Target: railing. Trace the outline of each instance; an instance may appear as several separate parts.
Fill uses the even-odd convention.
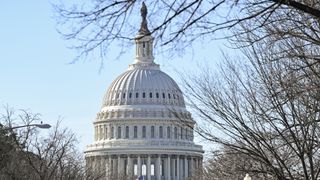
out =
[[[169,147],[167,148],[178,147],[184,149],[190,149],[198,150],[202,149],[202,146],[201,145],[197,145],[192,142],[171,141],[162,141],[146,140],[148,141],[142,140],[113,140],[115,141],[101,142],[94,144],[92,144],[87,146],[87,150],[101,149],[108,148],[112,148],[131,147],[129,148],[136,147],[140,148],[143,147]]]

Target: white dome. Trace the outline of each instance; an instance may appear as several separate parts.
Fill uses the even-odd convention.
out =
[[[109,87],[107,92],[103,101],[103,107],[107,106],[124,105],[144,104],[161,105],[173,105],[182,107],[186,107],[185,106],[182,93],[176,82],[169,76],[167,74],[156,68],[146,68],[136,67],[126,71],[115,79]]]
[[[109,87],[104,97],[102,107],[94,122],[94,142],[86,148],[85,154],[88,167],[99,173],[103,172],[103,179],[133,179],[143,174],[143,168],[146,170],[145,179],[150,180],[164,180],[177,179],[186,180],[193,177],[197,177],[196,174],[201,167],[202,157],[203,152],[202,147],[194,143],[194,139],[193,130],[195,123],[185,106],[182,92],[175,81],[165,73],[160,70],[159,65],[154,63],[153,50],[153,39],[148,30],[146,22],[146,7],[143,5],[142,11],[143,19],[139,33],[135,39],[136,45],[136,56],[133,64],[129,65],[129,69],[116,78]],[[172,165],[172,169],[176,169],[176,175],[174,175],[175,171],[170,169],[170,165]]]

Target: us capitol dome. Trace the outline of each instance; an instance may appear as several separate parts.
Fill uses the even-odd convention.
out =
[[[145,180],[176,180],[199,179],[197,177],[202,168],[202,159],[203,151],[201,146],[194,143],[193,129],[195,122],[186,108],[182,92],[176,82],[169,76],[165,73],[161,71],[159,65],[154,62],[153,49],[153,37],[148,29],[146,17],[147,13],[147,8],[143,2],[141,10],[142,22],[138,35],[135,37],[136,51],[136,56],[133,64],[129,65],[128,70],[123,73],[114,80],[108,89],[104,97],[101,109],[94,122],[94,142],[86,147],[85,154],[87,167],[92,169],[95,173],[100,174],[101,179],[106,179],[110,180],[119,179],[135,179],[140,176]]]

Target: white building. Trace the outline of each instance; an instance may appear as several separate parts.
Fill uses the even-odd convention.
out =
[[[153,54],[153,38],[148,30],[146,18],[147,10],[143,3],[141,10],[142,18],[141,27],[138,34],[135,39],[136,47],[136,56],[133,64],[129,65],[128,70],[123,73],[114,80],[108,89],[104,98],[101,110],[97,115],[94,125],[94,141],[85,151],[87,166],[95,170],[96,173],[101,173],[104,179],[136,179],[137,176],[143,176],[144,179],[151,180],[183,180],[196,178],[202,167],[202,157],[203,151],[201,146],[194,143],[193,127],[195,123],[192,119],[191,115],[186,109],[183,96],[181,90],[173,79],[165,73],[161,71],[158,64],[155,64]]]

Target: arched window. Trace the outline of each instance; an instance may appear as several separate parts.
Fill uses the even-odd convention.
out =
[[[135,97],[138,98],[139,97],[139,93],[137,92]]]
[[[149,98],[152,98],[152,92],[149,93]]]
[[[178,137],[178,132],[177,127],[174,127],[174,138],[177,139]]]
[[[114,127],[112,125],[111,130],[111,138],[114,138]]]
[[[156,98],[159,98],[159,93],[157,92],[156,94]]]
[[[161,126],[159,126],[159,138],[163,138],[163,127]]]
[[[132,98],[132,93],[130,92],[129,94],[129,98]]]
[[[146,138],[146,126],[143,126],[142,129],[142,138]]]
[[[134,138],[137,138],[137,126],[134,126]]]
[[[171,127],[169,125],[167,128],[167,138],[170,139],[171,137]]]
[[[172,94],[168,93],[168,98],[171,99],[171,95]]]
[[[117,138],[121,138],[121,126],[118,127]]]
[[[164,94],[163,92],[162,97],[165,98],[165,93]]]
[[[126,97],[126,93],[123,93],[123,97],[121,98],[125,98]]]
[[[154,138],[155,136],[154,126],[151,126],[151,138]]]
[[[143,97],[144,99],[146,95],[144,91],[143,93]]]
[[[125,137],[125,138],[129,138],[129,126],[126,126]]]

